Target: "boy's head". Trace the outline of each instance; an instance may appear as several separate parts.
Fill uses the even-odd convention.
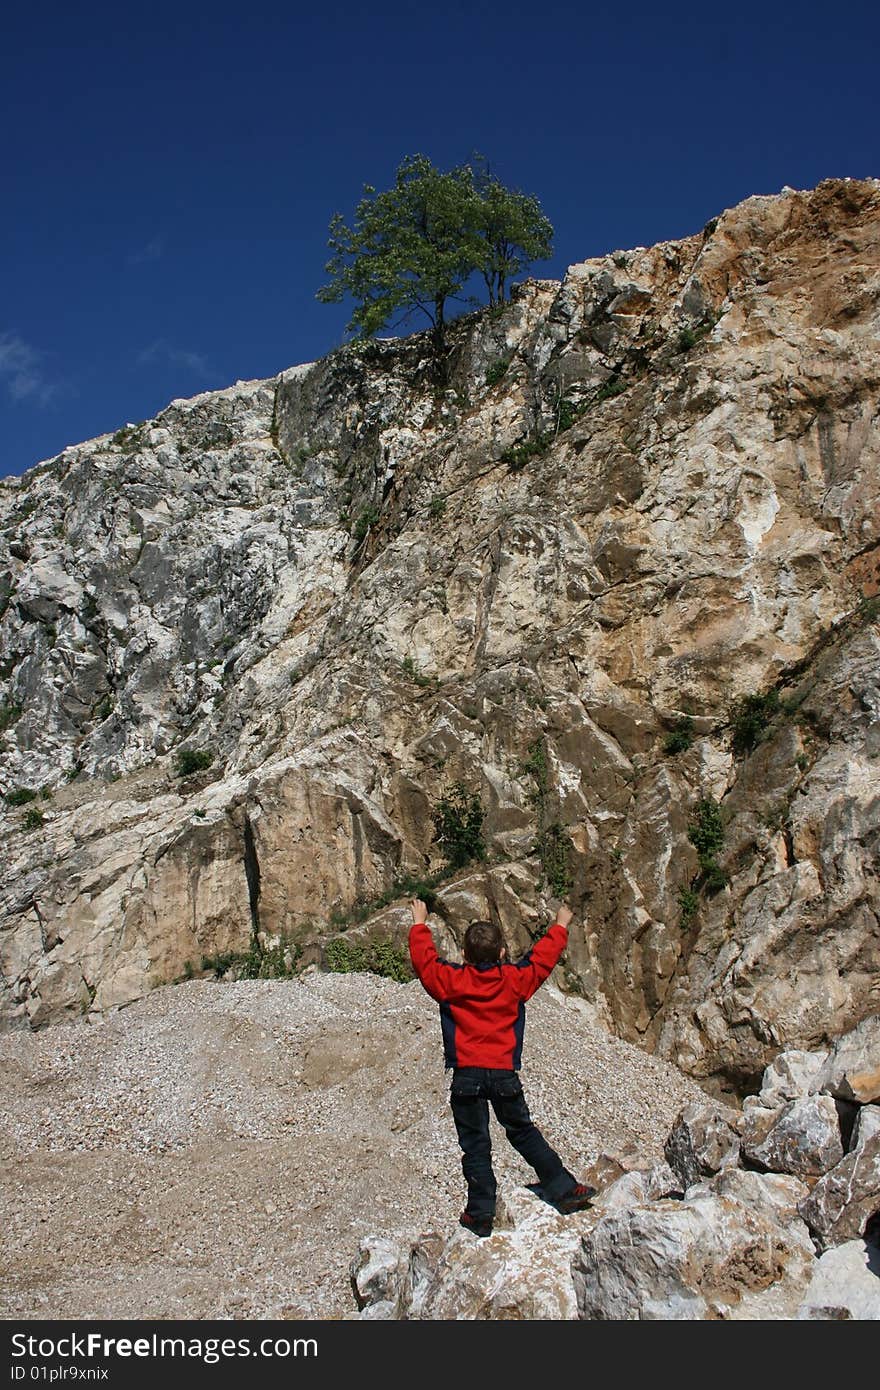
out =
[[[503,935],[500,928],[492,922],[484,920],[478,920],[470,923],[464,937],[464,955],[466,963],[474,965],[498,964],[507,956]]]

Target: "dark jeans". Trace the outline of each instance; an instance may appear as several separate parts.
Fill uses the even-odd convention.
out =
[[[495,1211],[496,1183],[491,1161],[491,1144],[489,1126],[489,1103],[512,1145],[536,1172],[544,1196],[551,1201],[558,1200],[576,1185],[576,1179],[564,1167],[561,1159],[550,1146],[531,1119],[519,1077],[516,1071],[466,1067],[454,1069],[450,1097],[450,1102],[462,1152],[462,1168],[468,1189],[467,1210],[474,1217],[492,1217]]]

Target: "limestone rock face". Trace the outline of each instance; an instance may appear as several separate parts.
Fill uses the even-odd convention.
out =
[[[340,918],[357,910],[364,938],[403,945],[407,918],[392,884],[442,867],[431,812],[458,781],[480,796],[487,859],[438,886],[438,909],[452,949],[472,915],[496,915],[514,952],[525,950],[551,913],[550,890],[569,876],[577,917],[563,977],[624,1036],[726,1086],[748,1089],[779,1049],[818,1049],[877,1010],[880,939],[875,863],[880,822],[880,682],[877,386],[880,381],[880,183],[830,179],[812,190],[745,199],[694,236],[574,264],[562,281],[528,280],[499,312],[469,315],[452,326],[446,385],[439,386],[426,335],[349,347],[276,377],[173,403],[156,418],[78,446],[0,487],[0,783],[4,870],[0,892],[0,1016],[19,1027],[117,1006],[226,954],[285,941],[320,961]],[[687,829],[706,797],[721,804],[717,883],[704,878]],[[784,701],[767,704],[753,749],[730,725],[741,697],[770,690]],[[181,776],[185,752],[210,763]]]

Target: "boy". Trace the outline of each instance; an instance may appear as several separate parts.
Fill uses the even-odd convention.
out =
[[[413,922],[408,943],[414,971],[427,992],[439,1002],[446,1068],[453,1068],[450,1102],[462,1152],[462,1166],[468,1192],[466,1208],[459,1217],[460,1224],[481,1238],[491,1235],[496,1201],[496,1182],[492,1167],[488,1102],[511,1143],[537,1173],[542,1196],[565,1214],[587,1207],[596,1190],[578,1183],[532,1121],[517,1072],[520,1066],[526,1002],[553,970],[566,945],[572,912],[563,906],[549,930],[518,963],[509,963],[501,929],[489,921],[473,921],[465,933],[463,966],[440,960],[428,927],[426,903],[416,898],[411,903]]]

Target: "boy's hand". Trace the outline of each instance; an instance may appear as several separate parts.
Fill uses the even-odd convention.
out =
[[[567,928],[573,919],[573,912],[564,904],[559,907],[555,917],[556,922]]]
[[[427,922],[427,907],[424,901],[415,897],[410,904],[412,915],[413,924],[423,924]]]

